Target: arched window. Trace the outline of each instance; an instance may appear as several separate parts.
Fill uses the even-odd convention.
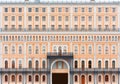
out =
[[[90,74],[89,76],[89,82],[93,81],[92,80],[92,76]]]
[[[88,68],[92,68],[92,61],[88,61]]]
[[[22,82],[22,77],[23,76],[19,75],[19,82]]]
[[[112,81],[115,82],[115,75],[112,76]]]
[[[107,74],[105,77],[105,82],[108,82],[109,80],[109,78]]]
[[[39,76],[37,74],[35,77],[35,81],[38,82],[39,80]]]
[[[15,68],[15,61],[13,59],[12,64],[12,68]]]
[[[8,77],[9,76],[5,75],[5,82],[8,82]]]
[[[37,59],[35,63],[35,68],[38,69],[39,67],[39,63]]]
[[[5,68],[8,68],[8,61],[6,59],[5,64]]]
[[[81,64],[82,69],[86,68],[85,67],[85,62],[83,60]]]
[[[108,61],[105,61],[105,68],[108,69]]]
[[[45,59],[44,61],[43,59],[42,64],[43,69],[45,69]]]
[[[74,64],[75,68],[78,68],[78,61],[75,61],[75,66]]]
[[[13,82],[15,82],[15,76],[13,74],[11,80]]]
[[[115,69],[115,61],[112,61],[112,68]]]
[[[32,62],[33,61],[29,60],[29,68],[32,68]]]
[[[99,74],[98,79],[98,81],[101,82],[101,76]]]
[[[101,61],[98,61],[98,68],[101,68]]]
[[[74,79],[76,83],[77,81],[78,83],[78,76],[76,74]]]
[[[42,82],[45,82],[46,80],[45,75],[43,75],[42,78]]]
[[[28,80],[30,83],[32,81],[32,77],[33,76],[29,75]]]

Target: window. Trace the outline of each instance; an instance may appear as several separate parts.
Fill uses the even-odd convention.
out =
[[[115,82],[115,75],[112,76],[112,81]]]
[[[62,16],[58,16],[58,21],[62,21]]]
[[[65,16],[65,21],[69,21],[69,16]]]
[[[28,30],[32,30],[32,25],[28,25]]]
[[[28,54],[32,54],[32,46],[28,46]]]
[[[108,69],[108,61],[105,61],[105,68]]]
[[[105,12],[108,12],[110,10],[107,8],[105,8]]]
[[[90,21],[92,21],[92,16],[89,16],[88,19]]]
[[[39,12],[39,8],[35,8],[35,12]]]
[[[4,19],[6,21],[8,21],[8,16],[5,16]]]
[[[92,61],[88,61],[88,68],[92,68]]]
[[[15,46],[12,46],[12,54],[15,54]]]
[[[28,68],[32,68],[32,61],[30,59],[28,63]]]
[[[78,82],[78,77],[79,76],[75,75],[75,80],[74,78],[75,82]]]
[[[91,12],[92,12],[92,8],[89,8],[88,11]]]
[[[14,70],[15,66],[15,61],[13,59],[12,63],[12,67]]]
[[[112,21],[116,21],[116,16],[112,16]]]
[[[65,8],[65,12],[69,12],[69,8]]]
[[[78,17],[76,16],[74,16],[74,21],[78,21]]]
[[[42,47],[42,53],[45,54],[46,52],[46,46],[44,44]]]
[[[55,21],[55,17],[53,16],[51,16],[51,21]]]
[[[18,11],[21,12],[22,12],[22,8],[19,8]]]
[[[42,77],[42,82],[45,82],[46,80],[46,78],[44,74]]]
[[[58,8],[58,12],[62,12],[62,8]]]
[[[55,8],[51,8],[51,12],[55,12]]]
[[[28,16],[28,21],[32,21],[32,16]]]
[[[32,81],[32,77],[33,76],[29,75],[28,80],[30,83]]]
[[[23,76],[19,75],[19,82],[22,82],[22,77]]]
[[[82,12],[85,12],[85,8],[81,8]]]
[[[105,21],[109,21],[109,17],[107,16],[105,16]]]
[[[78,8],[74,8],[74,12],[78,12]]]
[[[5,75],[5,82],[8,82],[8,77],[9,76]]]
[[[39,82],[39,76],[37,74],[35,77],[35,82]]]
[[[15,76],[13,74],[11,80],[13,82],[15,82]]]
[[[85,17],[83,15],[81,18],[81,21],[85,21]]]
[[[42,8],[42,12],[46,12],[46,8]]]
[[[8,54],[8,46],[3,47],[5,48],[5,52],[4,50],[5,54]]]
[[[112,47],[112,54],[115,54],[116,52],[116,48],[114,44]]]
[[[108,75],[105,75],[105,82],[108,82],[109,80],[109,79]]]
[[[115,61],[112,61],[112,68],[115,69]]]
[[[28,8],[28,12],[32,12],[32,8]]]
[[[74,47],[74,53],[77,54],[78,54],[78,46],[76,44]]]
[[[35,62],[35,68],[38,69],[39,67],[39,63],[37,59]]]
[[[92,82],[92,77],[93,76],[89,75],[89,82]]]
[[[42,21],[46,21],[46,16],[42,16]]]
[[[105,46],[105,54],[108,54],[109,53],[109,49],[108,46]]]
[[[102,19],[102,17],[100,16],[98,16],[98,21],[101,21]]]
[[[19,21],[22,21],[22,16],[20,16],[18,17]]]
[[[101,82],[101,75],[98,76],[98,81]]]
[[[81,64],[82,69],[86,68],[85,67],[85,61],[82,61]]]
[[[39,47],[37,45],[35,48],[35,54],[39,54]]]
[[[8,12],[8,8],[4,8],[4,11],[7,12]]]
[[[42,63],[42,68],[45,69],[45,60],[43,60]]]
[[[99,44],[98,49],[98,54],[101,54],[101,50],[102,48]]]
[[[6,59],[5,64],[5,69],[9,68],[8,67],[8,61]]]
[[[12,8],[12,12],[15,12],[15,8]]]
[[[88,53],[91,54],[92,54],[92,46],[90,44],[88,48]]]
[[[15,16],[12,16],[11,19],[13,21],[15,21]]]
[[[81,46],[81,54],[85,54],[85,46]]]
[[[22,60],[19,60],[19,69],[23,68],[22,67]]]
[[[73,62],[75,63],[75,66],[73,67],[78,68],[78,61]]]
[[[116,8],[112,8],[112,12],[116,12]]]
[[[101,12],[101,8],[98,8],[98,12]]]
[[[22,54],[22,46],[19,46],[19,54]]]
[[[98,67],[100,70],[101,66],[101,61],[98,61]]]

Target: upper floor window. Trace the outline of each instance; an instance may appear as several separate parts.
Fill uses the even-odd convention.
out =
[[[39,8],[35,8],[35,12],[39,12]]]
[[[98,8],[98,12],[101,12],[102,11],[101,8]]]
[[[11,19],[13,21],[15,21],[15,16],[12,16]]]
[[[88,61],[88,68],[92,68],[92,61]]]
[[[42,47],[42,53],[45,54],[46,52],[46,46],[44,44]]]
[[[4,19],[6,21],[8,21],[8,16],[5,16]]]
[[[116,12],[116,8],[112,8],[112,12]]]
[[[74,78],[75,82],[78,82],[78,77],[79,76],[75,75],[75,80]]]
[[[69,8],[65,8],[65,12],[69,12]]]
[[[91,12],[92,12],[92,8],[89,8],[88,11]]]
[[[78,12],[78,8],[74,8],[74,12]]]
[[[19,8],[18,11],[21,12],[22,12],[22,8]]]
[[[35,54],[39,54],[39,47],[37,45],[35,48]]]
[[[46,16],[42,16],[42,21],[46,21]]]
[[[12,8],[12,12],[15,12],[15,8]]]
[[[15,46],[12,46],[12,54],[15,54]]]
[[[32,54],[32,46],[28,46],[28,53],[31,54]]]
[[[46,12],[46,8],[42,8],[42,12]]]
[[[110,10],[107,8],[105,8],[105,12],[108,12]]]
[[[4,12],[8,12],[8,8],[4,8]]]
[[[22,54],[22,46],[19,46],[19,54]]]
[[[8,46],[5,46],[4,49],[5,49],[4,52],[6,54],[8,54]]]
[[[112,47],[112,54],[115,54],[116,52],[116,46],[114,44]]]
[[[90,74],[89,76],[89,82],[93,81],[92,80],[92,76]]]
[[[85,46],[81,46],[81,54],[85,54]]]
[[[85,12],[85,8],[81,8],[81,11],[84,12]]]
[[[62,12],[62,8],[58,8],[58,12]]]
[[[91,54],[92,54],[92,45],[89,45],[88,48],[88,53]]]
[[[28,8],[28,12],[32,12],[32,8]]]
[[[51,12],[55,12],[55,8],[51,8]]]
[[[28,16],[28,21],[32,21],[32,16]]]
[[[98,54],[101,54],[102,45],[101,47],[99,44],[98,49]]]

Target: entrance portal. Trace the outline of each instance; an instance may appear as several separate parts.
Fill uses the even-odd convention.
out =
[[[68,84],[68,74],[66,73],[53,73],[52,76],[52,84]]]

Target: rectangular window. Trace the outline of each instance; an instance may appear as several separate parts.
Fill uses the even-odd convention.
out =
[[[4,8],[4,12],[8,12],[8,8]]]
[[[78,8],[74,8],[74,12],[78,12]]]
[[[58,12],[62,12],[62,8],[58,8]]]
[[[22,12],[22,8],[17,9],[20,11],[18,12]]]
[[[51,12],[55,12],[55,8],[51,8]]]
[[[28,12],[32,12],[32,8],[28,8]]]
[[[22,16],[19,16],[19,21],[22,21]]]
[[[85,8],[81,8],[81,11],[84,12],[85,12]]]
[[[42,8],[42,12],[46,12],[46,8]]]
[[[98,12],[101,12],[101,8],[98,8]]]
[[[89,8],[88,11],[91,12],[92,12],[92,8]]]
[[[116,12],[116,8],[112,8],[112,12]]]
[[[65,8],[65,12],[69,12],[69,8]]]
[[[12,16],[11,19],[13,21],[15,21],[15,16]]]
[[[55,17],[53,16],[51,16],[51,21],[55,21]]]
[[[15,8],[12,8],[12,12],[15,12]]]
[[[28,16],[28,21],[32,21],[32,16]]]
[[[39,8],[35,8],[35,12],[39,12]]]
[[[62,16],[58,16],[58,21],[62,21]]]
[[[5,16],[4,20],[5,18],[5,21],[8,21],[8,16]]]
[[[46,21],[46,16],[42,16],[42,21]]]

